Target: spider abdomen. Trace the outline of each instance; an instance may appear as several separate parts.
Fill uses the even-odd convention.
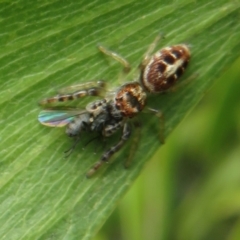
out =
[[[169,47],[164,48],[156,53],[141,67],[141,71],[140,80],[143,86],[148,92],[153,93],[157,93],[166,91],[172,87],[182,75],[186,68],[190,59],[190,52],[188,46],[184,44],[180,44],[182,45],[177,45]]]

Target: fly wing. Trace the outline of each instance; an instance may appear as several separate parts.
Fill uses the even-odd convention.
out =
[[[86,113],[86,111],[82,110],[72,110],[74,109],[69,110],[49,109],[45,109],[47,110],[43,110],[39,113],[38,118],[39,122],[43,125],[51,127],[61,127],[65,126],[71,122],[76,116]]]

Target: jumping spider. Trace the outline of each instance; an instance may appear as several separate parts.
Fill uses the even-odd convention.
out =
[[[80,98],[86,96],[99,96],[104,98],[89,103],[84,110],[65,108],[63,110],[55,108],[47,108],[41,111],[38,118],[41,124],[52,127],[58,127],[67,126],[66,131],[67,135],[76,139],[74,147],[79,139],[83,131],[99,132],[104,137],[108,137],[112,135],[120,129],[122,129],[122,134],[119,142],[108,149],[87,173],[87,177],[92,176],[104,163],[109,161],[110,157],[115,153],[120,150],[131,134],[131,128],[129,123],[129,119],[135,116],[144,109],[148,93],[160,93],[165,92],[170,89],[184,72],[188,64],[190,57],[190,51],[187,45],[182,44],[164,48],[151,55],[155,48],[159,38],[158,36],[152,44],[151,44],[140,65],[140,75],[138,80],[126,83],[121,86],[114,92],[106,93],[105,84],[103,81],[91,82],[83,84],[71,86],[63,89],[59,91],[59,95],[42,100],[39,104],[43,106],[54,103],[68,101]],[[130,65],[126,60],[117,54],[106,49],[100,45],[99,50],[105,54],[112,57],[123,65],[125,70],[129,71]],[[151,112],[161,119],[162,115],[160,111],[152,108],[146,108]]]

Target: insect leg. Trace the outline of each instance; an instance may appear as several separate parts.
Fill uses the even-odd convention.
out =
[[[147,108],[148,111],[152,113],[159,118],[159,123],[160,127],[159,132],[159,138],[161,143],[164,144],[164,117],[163,113],[159,110],[151,108]]]
[[[102,96],[105,91],[105,83],[102,81],[97,81],[94,86],[92,82],[91,84],[89,83],[83,84],[67,87],[60,90],[61,94],[56,95],[56,96],[44,99],[39,102],[40,105],[45,105],[57,102],[62,102],[74,100],[80,98],[87,96]],[[79,87],[82,87],[80,90]]]
[[[131,69],[130,63],[124,58],[117,53],[110,50],[100,45],[99,44],[98,48],[100,51],[106,55],[111,57],[117,61],[121,64],[122,64],[124,68],[124,72],[128,73]]]
[[[88,171],[86,175],[87,177],[91,177],[105,162],[109,162],[108,161],[113,154],[120,150],[126,141],[127,141],[131,134],[131,130],[129,124],[127,123],[125,123],[123,127],[123,130],[122,135],[120,140],[117,144],[113,146],[104,153],[99,161],[94,164],[92,168]]]
[[[64,151],[65,157],[66,158],[70,156],[73,151],[76,147],[79,141],[80,141],[80,137],[78,136],[73,140],[75,140],[72,146],[70,147],[72,148],[67,149],[69,150]]]

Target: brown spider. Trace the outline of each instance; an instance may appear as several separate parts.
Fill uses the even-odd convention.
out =
[[[112,135],[121,128],[122,134],[119,142],[114,145],[106,151],[87,173],[87,177],[92,176],[104,163],[109,161],[110,157],[115,153],[120,150],[131,134],[131,127],[128,121],[144,109],[148,93],[160,93],[165,92],[171,88],[184,72],[188,64],[190,57],[190,51],[187,45],[183,44],[163,48],[152,55],[151,55],[159,40],[158,36],[152,44],[151,44],[140,65],[140,75],[138,81],[129,82],[122,85],[110,94],[105,92],[106,88],[104,81],[90,82],[65,88],[59,91],[59,95],[42,100],[39,104],[43,106],[57,102],[62,102],[77,99],[86,96],[100,96],[104,98],[94,101],[88,104],[84,110],[80,109],[76,109],[64,108],[64,110],[60,110],[56,108],[47,108],[41,111],[38,118],[41,124],[52,127],[58,127],[67,126],[66,131],[67,135],[76,139],[73,149],[78,141],[83,131],[99,132],[102,136],[107,137]],[[114,52],[110,51],[99,45],[99,50],[105,54],[112,57],[123,65],[126,71],[130,71],[130,64],[123,58]],[[148,108],[148,110],[157,116],[162,120],[162,115],[159,110]]]

